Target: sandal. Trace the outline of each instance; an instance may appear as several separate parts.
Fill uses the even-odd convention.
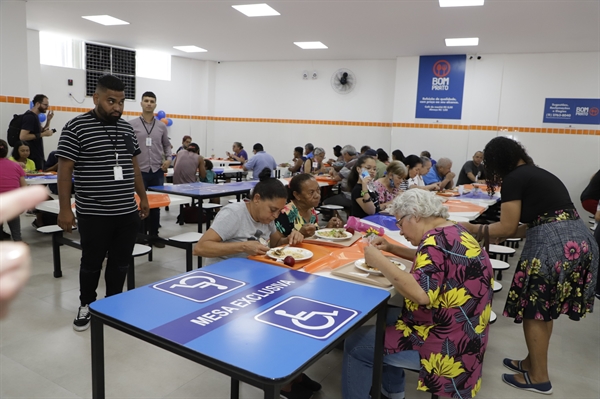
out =
[[[522,367],[522,362],[521,360],[515,361],[517,362],[517,366],[516,366],[512,363],[513,361],[512,359],[506,358],[504,359],[503,360],[503,365],[510,370],[518,373],[522,373],[526,371]]]
[[[525,380],[525,383],[521,383],[516,380],[514,375],[506,374],[502,374],[502,380],[509,385],[516,388],[542,394],[552,394],[553,389],[550,381],[542,383],[533,384],[530,379],[527,371],[523,371],[523,376]]]

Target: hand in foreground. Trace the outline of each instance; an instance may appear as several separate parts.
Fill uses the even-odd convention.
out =
[[[2,318],[7,314],[10,301],[12,301],[26,282],[30,273],[30,264],[31,260],[28,246],[19,242],[2,242],[0,245],[0,318]],[[47,192],[45,188],[40,186],[34,186],[16,190],[0,195],[0,222],[4,222],[12,219],[28,209],[43,201],[47,198]]]
[[[327,228],[342,228],[343,226],[343,221],[337,217],[332,217],[328,223],[327,226]]]
[[[265,255],[269,249],[268,247],[262,244],[258,241],[251,240],[246,242],[245,243],[243,248],[245,253],[246,253],[251,256],[261,255]]]
[[[373,246],[367,246],[364,250],[365,260],[366,264],[370,265],[371,266],[377,267],[378,262],[383,256],[383,255],[380,250]]]
[[[302,242],[304,238],[304,235],[298,231],[296,230],[292,230],[292,231],[288,237],[288,244],[291,245],[295,245]]]
[[[318,229],[318,225],[308,223],[303,225],[299,232],[305,237],[311,237],[316,233],[314,232]]]
[[[161,166],[161,169],[165,172],[167,172],[170,165],[170,160],[165,160]]]

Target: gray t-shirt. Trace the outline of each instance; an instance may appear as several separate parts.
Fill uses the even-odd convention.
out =
[[[276,231],[274,222],[267,224],[256,222],[251,216],[246,206],[246,202],[237,202],[226,206],[218,213],[211,227],[221,238],[223,242],[242,242],[262,238],[268,242],[271,234]],[[245,258],[249,255],[243,252],[215,258],[206,258],[206,265],[216,263],[229,258]]]

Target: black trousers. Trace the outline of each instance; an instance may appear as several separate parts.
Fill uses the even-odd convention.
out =
[[[107,258],[105,274],[106,290],[106,297],[122,292],[138,231],[140,223],[139,213],[137,211],[129,214],[116,216],[94,216],[77,214],[78,226],[81,240],[82,252],[79,277],[80,281],[80,301],[82,306],[87,305],[95,301],[97,296],[97,289],[104,259]]]
[[[157,171],[153,172],[142,172],[142,176],[144,184],[146,190],[151,186],[164,186],[164,171],[160,167]],[[150,209],[149,218],[149,234],[152,236],[158,235],[159,226],[160,222],[160,208],[154,208]]]

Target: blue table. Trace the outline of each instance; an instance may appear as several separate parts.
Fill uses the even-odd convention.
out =
[[[94,399],[105,398],[103,326],[106,325],[220,372],[231,377],[231,398],[239,398],[239,380],[264,390],[264,397],[270,399],[278,398],[280,389],[340,343],[346,336],[377,313],[377,326],[373,386],[381,386],[381,374],[386,305],[390,294],[385,290],[309,274],[245,259],[235,258],[153,284],[91,303],[92,386]],[[374,398],[380,397],[376,388]]]
[[[202,224],[201,220],[202,210],[202,203],[203,199],[216,198],[231,195],[236,195],[238,202],[242,194],[249,194],[258,181],[247,181],[245,182],[226,183],[221,185],[200,182],[196,183],[171,185],[167,186],[151,186],[147,190],[152,191],[189,197],[198,200],[198,210],[199,214],[198,225],[198,232],[202,233]]]

